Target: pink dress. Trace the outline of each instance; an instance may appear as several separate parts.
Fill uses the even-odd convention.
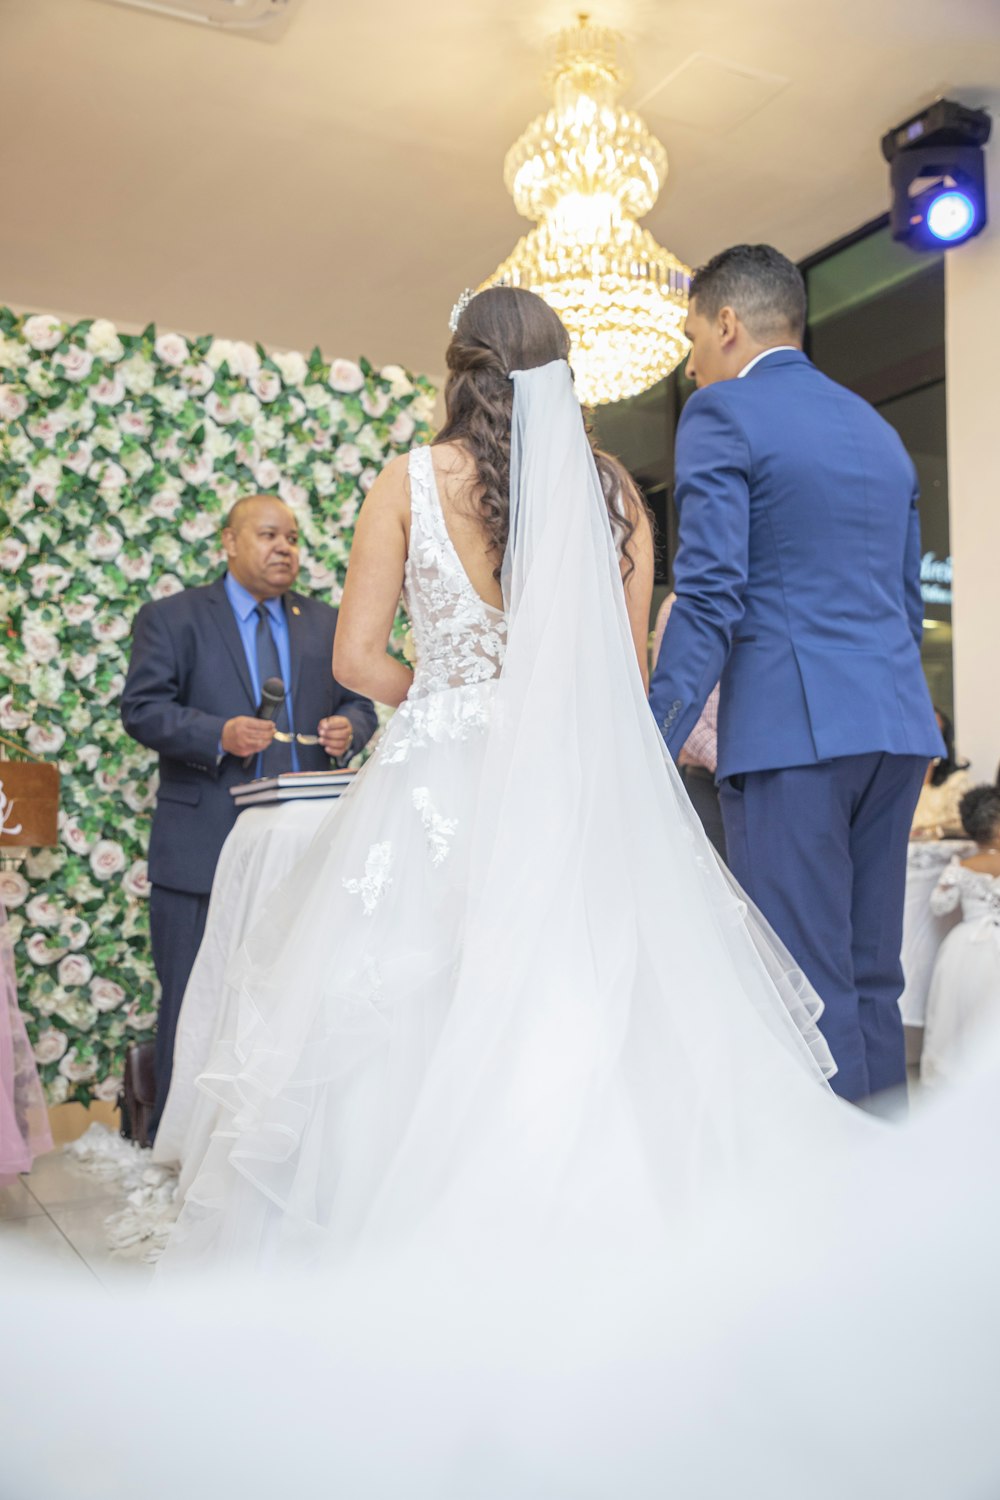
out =
[[[53,1148],[43,1092],[24,1022],[18,1007],[12,948],[4,908],[0,904],[0,1188],[11,1181],[20,1173],[28,1171],[35,1157]]]

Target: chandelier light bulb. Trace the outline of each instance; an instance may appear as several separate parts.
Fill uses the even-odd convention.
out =
[[[687,306],[690,271],[636,222],[655,204],[667,173],[666,151],[639,117],[618,103],[624,84],[617,33],[581,18],[554,38],[554,65],[548,76],[553,106],[532,122],[507,154],[503,178],[519,213],[537,223],[484,285],[500,281],[537,292],[558,312],[570,334],[577,389],[585,406],[614,401],[639,393],[669,374],[683,359],[688,347],[682,332]]]

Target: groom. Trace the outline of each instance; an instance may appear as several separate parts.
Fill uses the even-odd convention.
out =
[[[820,1024],[838,1066],[832,1087],[855,1102],[905,1083],[904,1039],[898,1001],[903,983],[900,957],[908,832],[927,762],[942,749],[920,659],[922,624],[917,476],[897,434],[865,401],[821,375],[802,352],[806,293],[798,268],[770,246],[741,245],[719,253],[692,278],[686,330],[692,346],[686,372],[700,387],[685,406],[677,434],[676,495],[680,518],[674,606],[651,686],[651,705],[671,753],[678,754],[720,675],[718,775],[730,868],[798,961],[826,1005]]]

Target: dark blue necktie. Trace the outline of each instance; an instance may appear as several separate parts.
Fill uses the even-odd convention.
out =
[[[279,655],[272,631],[268,611],[263,602],[256,605],[257,622],[256,631],[256,654],[258,682],[261,687],[266,680],[273,677],[283,680]],[[257,774],[270,776],[292,770],[292,744],[275,739],[261,757]],[[286,733],[289,729],[289,719],[286,700],[281,706],[275,719],[276,728]],[[290,684],[285,683],[286,694],[290,689]]]

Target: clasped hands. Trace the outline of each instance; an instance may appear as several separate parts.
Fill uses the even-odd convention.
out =
[[[273,722],[249,716],[235,716],[224,723],[221,738],[222,750],[241,759],[265,751],[278,733]],[[320,744],[331,758],[339,758],[348,752],[353,740],[353,726],[346,717],[336,715],[321,719],[315,736],[295,735],[296,741],[305,744]]]

